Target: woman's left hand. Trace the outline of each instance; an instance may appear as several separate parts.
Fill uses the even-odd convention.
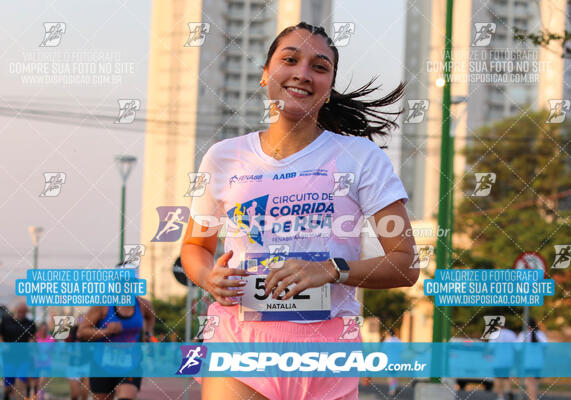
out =
[[[285,260],[282,267],[278,268],[272,269],[266,278],[265,283],[265,295],[273,292],[273,299],[277,298],[289,285],[295,284],[292,289],[288,289],[282,300],[286,300],[308,288],[320,287],[328,283],[333,283],[336,279],[338,274],[330,260],[315,262],[295,259]]]

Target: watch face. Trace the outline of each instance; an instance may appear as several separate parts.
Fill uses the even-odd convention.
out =
[[[341,271],[343,271],[348,272],[350,268],[349,267],[346,261],[342,258],[334,258],[335,262]]]

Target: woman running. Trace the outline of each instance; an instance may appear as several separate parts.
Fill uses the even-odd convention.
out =
[[[377,108],[394,104],[404,94],[404,83],[381,99],[358,100],[376,91],[372,81],[354,92],[341,94],[334,89],[338,63],[338,51],[323,29],[302,22],[281,32],[270,46],[260,84],[267,89],[269,99],[281,105],[278,118],[266,130],[224,140],[212,146],[203,157],[199,171],[210,173],[211,179],[203,196],[193,198],[189,223],[182,247],[182,262],[186,273],[192,281],[212,294],[217,301],[208,308],[208,314],[218,316],[220,322],[209,342],[338,342],[344,329],[343,316],[359,316],[360,304],[355,298],[355,287],[386,289],[413,285],[418,277],[418,269],[410,268],[414,258],[414,238],[404,235],[410,224],[404,205],[407,195],[387,156],[371,139],[372,134],[384,134],[396,125],[388,116]],[[238,378],[196,378],[202,383],[202,399],[358,399],[358,378],[299,377],[295,378],[256,377]],[[360,231],[369,215],[374,217],[376,235],[385,250],[385,256],[360,261]],[[214,260],[219,230],[225,224],[225,254]],[[283,257],[285,261],[277,263],[280,268],[267,268],[268,260]],[[252,231],[254,215],[264,232]],[[348,341],[361,342],[360,334]]]

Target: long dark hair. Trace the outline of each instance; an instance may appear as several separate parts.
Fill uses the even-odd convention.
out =
[[[320,128],[344,135],[367,137],[372,140],[372,134],[387,135],[390,130],[398,128],[398,124],[394,121],[403,111],[402,109],[394,112],[377,110],[379,108],[394,104],[401,99],[404,94],[406,83],[401,82],[394,90],[387,95],[376,100],[358,100],[358,98],[369,95],[381,86],[373,86],[376,76],[366,84],[352,92],[342,93],[332,89],[329,102],[324,104],[319,112],[317,122]],[[332,86],[334,86],[337,72],[339,55],[338,51],[332,40],[321,26],[314,26],[301,21],[298,25],[288,27],[281,31],[270,45],[264,67],[267,68],[272,57],[279,44],[281,38],[298,29],[304,29],[309,31],[314,35],[320,35],[325,38],[329,47],[334,52],[334,69]],[[393,120],[386,117],[387,116],[395,116]]]
[[[534,318],[530,318],[529,321],[528,327],[531,331],[531,342],[536,343],[534,342],[538,342],[537,336],[536,333],[538,329],[539,329],[536,321]]]

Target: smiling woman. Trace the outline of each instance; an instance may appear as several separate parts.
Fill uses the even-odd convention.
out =
[[[182,248],[181,258],[187,277],[214,296],[217,301],[208,308],[208,315],[217,316],[220,322],[208,342],[361,342],[361,336],[341,338],[345,319],[359,316],[360,306],[355,297],[355,287],[382,289],[413,285],[418,277],[418,269],[411,268],[414,258],[414,239],[404,233],[411,228],[404,206],[408,196],[385,154],[371,139],[373,134],[385,134],[397,124],[391,119],[400,113],[387,113],[379,108],[395,103],[404,93],[404,84],[378,100],[359,100],[375,91],[371,82],[352,93],[340,93],[334,89],[339,53],[323,29],[302,22],[281,32],[270,46],[260,84],[267,89],[269,100],[281,103],[274,111],[277,116],[266,130],[224,140],[212,146],[203,157],[199,171],[211,174],[203,196],[193,198],[188,226]],[[202,398],[249,399],[358,399],[358,378],[320,377],[307,376],[292,378],[281,377],[237,378],[196,378],[202,385]],[[402,219],[401,232],[377,236],[387,255],[360,261],[361,250],[360,237],[329,229],[323,232],[325,224],[338,219],[359,220],[354,229],[358,233],[368,216],[374,216],[376,223],[389,216]],[[225,253],[215,262],[217,231],[208,237],[193,236],[197,217],[205,215],[219,217],[226,215],[226,232],[231,226],[245,234],[225,236]],[[228,185],[229,178],[249,174],[261,175],[261,179],[245,181],[239,185]],[[296,222],[270,223],[274,217],[283,216],[304,218]]]

